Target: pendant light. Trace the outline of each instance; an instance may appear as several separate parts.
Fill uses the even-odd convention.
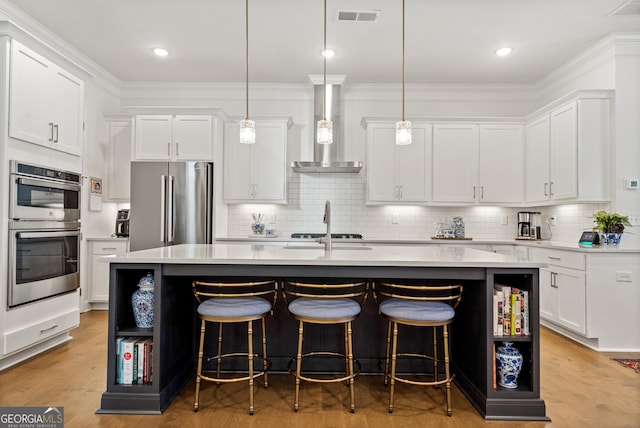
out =
[[[396,145],[406,145],[411,144],[412,140],[411,127],[411,122],[406,120],[405,119],[405,0],[402,0],[402,117],[401,121],[396,122]]]
[[[332,122],[326,118],[326,94],[327,90],[326,79],[326,55],[323,55],[323,118],[317,122],[317,134],[316,139],[318,144],[331,144],[333,140],[332,135]],[[326,8],[326,0],[324,0],[324,40],[323,53],[327,51],[326,46],[326,15],[327,17]]]
[[[245,119],[239,122],[240,130],[239,132],[240,136],[240,142],[244,144],[254,144],[256,139],[255,121],[249,119],[249,68],[248,64],[249,56],[248,54],[249,50],[248,27],[249,22],[248,19],[248,0],[245,0],[245,35],[246,47],[245,51],[246,77],[246,83],[245,87],[246,91],[246,112]]]

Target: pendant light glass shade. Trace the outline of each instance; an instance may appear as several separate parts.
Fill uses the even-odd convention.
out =
[[[326,118],[326,94],[327,90],[326,79],[326,55],[323,55],[323,118],[317,122],[317,129],[316,142],[319,144],[332,144],[333,140],[332,133],[332,121]],[[326,43],[326,0],[324,0],[324,29],[323,33],[324,37],[324,42],[323,52],[327,52]]]
[[[244,119],[239,122],[240,128],[240,143],[247,144],[254,144],[256,140],[255,121],[248,119]]]
[[[318,121],[317,126],[317,134],[316,139],[318,144],[330,144],[333,142],[332,133],[332,122],[329,120],[323,119]]]
[[[409,145],[412,141],[412,137],[411,122],[406,120],[405,119],[405,0],[403,0],[402,3],[402,117],[401,121],[396,122],[396,145]]]
[[[396,145],[408,145],[412,143],[412,138],[411,121],[404,120],[396,122]]]
[[[239,133],[240,143],[245,144],[255,144],[256,140],[255,121],[249,119],[249,101],[248,103],[249,96],[249,68],[248,64],[249,58],[248,49],[249,45],[248,34],[248,0],[245,0],[245,32],[246,48],[245,52],[246,68],[246,84],[245,82],[246,96],[245,100],[246,114],[245,119],[239,122]]]

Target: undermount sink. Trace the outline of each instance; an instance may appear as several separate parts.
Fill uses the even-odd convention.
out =
[[[371,247],[360,245],[342,245],[334,243],[332,247],[332,251],[347,250],[370,250]],[[318,250],[324,250],[324,244],[318,244],[316,245],[289,245],[283,246],[283,249],[290,249],[305,250],[309,249]]]

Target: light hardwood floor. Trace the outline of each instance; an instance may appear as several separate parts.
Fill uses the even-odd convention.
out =
[[[359,376],[356,381],[356,413],[348,412],[348,389],[339,384],[318,385],[302,384],[300,409],[296,414],[292,410],[294,381],[290,375],[270,375],[270,388],[255,387],[255,416],[247,415],[248,396],[245,384],[216,385],[203,383],[199,413],[192,412],[194,385],[192,381],[161,416],[120,415],[95,415],[106,381],[107,311],[94,311],[81,315],[81,327],[73,331],[74,340],[21,364],[0,372],[0,406],[64,406],[66,427],[208,427],[257,427],[261,428],[308,427],[372,427],[389,428],[430,426],[463,428],[472,427],[534,428],[551,427],[640,427],[640,375],[610,360],[611,354],[597,353],[545,329],[541,330],[541,396],[546,402],[547,414],[553,422],[484,421],[458,390],[454,387],[452,417],[445,416],[443,395],[441,391],[407,385],[397,385],[394,414],[387,413],[387,393],[380,376]],[[620,356],[639,358],[640,354],[620,354]]]

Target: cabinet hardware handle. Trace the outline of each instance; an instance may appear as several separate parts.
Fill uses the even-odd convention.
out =
[[[58,125],[56,124],[53,126],[54,130],[55,136],[53,140],[54,143],[57,143],[58,141]]]
[[[399,187],[399,199],[402,199],[403,197],[403,187],[401,184]]]
[[[476,186],[473,186],[473,199],[476,199]]]
[[[53,141],[53,124],[51,121],[49,124],[49,141]]]
[[[171,144],[169,141],[167,144],[167,155],[170,156],[171,154]]]
[[[481,186],[481,197],[479,198],[483,199],[484,197],[484,186]]]
[[[47,333],[45,332],[50,331],[58,327],[58,325],[56,324],[48,328],[42,329],[40,331],[41,335],[43,333]]]
[[[561,259],[560,257],[556,257],[548,256],[548,259],[553,260],[555,260],[560,261]]]
[[[178,142],[174,143],[176,144],[176,156],[179,156],[179,144]]]
[[[114,247],[102,247],[102,250],[114,250],[115,252],[116,248]]]
[[[551,196],[555,195],[554,194],[552,190],[552,186],[554,183],[555,182],[550,182],[549,185],[549,195]]]
[[[548,183],[546,181],[544,184],[544,196],[549,196],[547,190]]]

